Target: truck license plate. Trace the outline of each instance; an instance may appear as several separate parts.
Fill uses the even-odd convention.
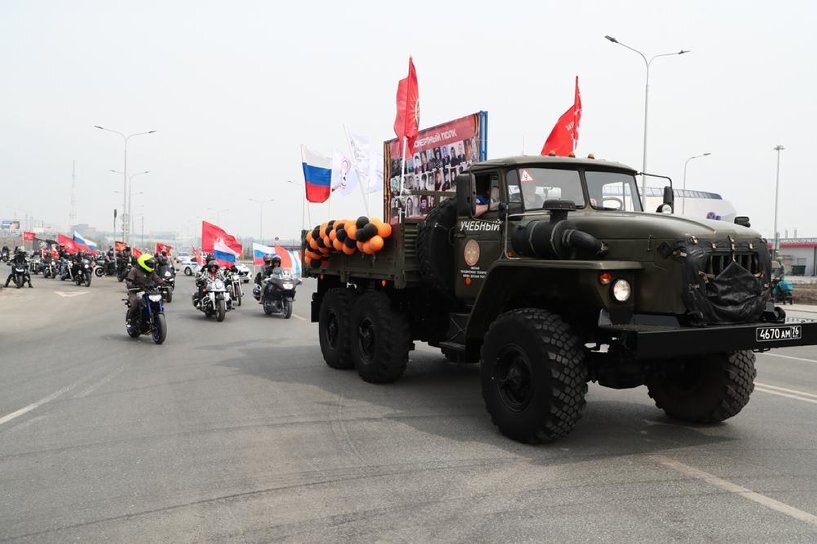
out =
[[[790,326],[767,327],[756,327],[756,341],[760,342],[777,341],[783,341],[798,340],[802,338],[802,325],[788,325]]]

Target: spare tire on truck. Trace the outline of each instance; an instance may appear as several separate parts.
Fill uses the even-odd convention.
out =
[[[417,256],[421,277],[432,285],[434,289],[442,294],[453,297],[454,293],[453,285],[454,257],[452,249],[450,233],[457,221],[456,198],[448,198],[433,208],[428,214],[418,233],[416,245],[417,249]]]

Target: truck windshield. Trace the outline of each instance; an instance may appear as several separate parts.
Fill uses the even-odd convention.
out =
[[[546,200],[569,200],[574,202],[577,208],[583,208],[585,203],[578,171],[574,170],[564,170],[547,168],[525,167],[518,170],[519,186],[508,184],[510,203],[521,201],[524,205],[525,210],[536,210],[541,209]]]
[[[585,174],[591,206],[596,209],[627,211],[642,211],[641,203],[638,194],[636,181],[633,175],[628,173],[603,171],[586,171]]]

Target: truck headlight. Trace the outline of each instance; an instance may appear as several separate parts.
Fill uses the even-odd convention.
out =
[[[631,287],[628,281],[623,279],[619,279],[614,282],[612,289],[612,293],[614,298],[619,302],[626,302],[630,298],[631,294]]]

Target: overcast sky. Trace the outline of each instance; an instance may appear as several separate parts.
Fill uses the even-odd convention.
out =
[[[77,163],[77,221],[109,229],[113,207],[121,208],[122,178],[108,172],[122,167],[122,140],[92,127],[97,124],[124,132],[159,131],[129,141],[129,171],[152,171],[134,180],[134,211],[145,215],[145,228],[197,231],[201,218],[216,219],[207,208],[230,209],[219,217],[224,228],[240,235],[258,235],[259,207],[247,198],[277,199],[264,210],[264,237],[292,236],[300,229],[303,187],[299,143],[327,154],[345,146],[343,124],[380,142],[393,136],[394,95],[411,53],[418,73],[423,127],[482,110],[489,111],[488,152],[490,159],[520,153],[536,154],[559,116],[572,103],[574,75],[579,75],[583,106],[578,152],[625,163],[641,170],[645,66],[640,56],[604,39],[606,33],[650,55],[689,48],[690,54],[656,59],[651,68],[648,171],[669,175],[680,185],[686,158],[709,151],[711,156],[689,162],[687,188],[720,192],[765,235],[772,236],[776,146],[782,143],[780,230],[797,228],[799,236],[817,236],[815,169],[807,162],[817,148],[817,2],[684,1],[460,2],[347,2],[61,1],[3,0],[0,13],[0,218],[21,217],[24,210],[51,223],[68,224],[72,159]],[[351,215],[363,210],[356,194],[334,203],[332,215]],[[312,219],[325,220],[326,208],[313,205]]]

